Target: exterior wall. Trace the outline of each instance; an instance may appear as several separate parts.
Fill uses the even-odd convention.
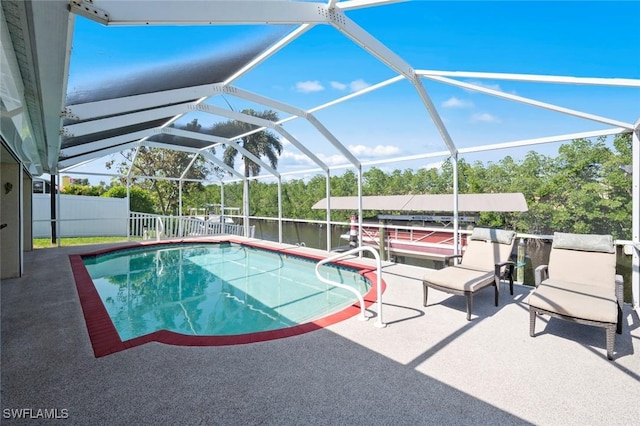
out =
[[[20,229],[20,166],[17,162],[9,160],[7,156],[3,156],[0,165],[0,224],[6,224],[6,227],[0,230],[0,279],[19,277],[21,273]],[[12,186],[10,191],[7,185]]]
[[[128,210],[128,199],[70,195],[60,195],[58,210],[59,226],[58,237],[106,236],[127,236]],[[50,213],[50,194],[33,194],[33,238],[51,238]]]

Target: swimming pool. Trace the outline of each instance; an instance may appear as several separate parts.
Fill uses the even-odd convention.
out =
[[[250,245],[225,242],[221,243],[191,243],[151,245],[82,256],[81,261],[102,307],[117,334],[117,340],[127,347],[150,341],[196,345],[242,343],[279,337],[309,331],[327,325],[327,319],[333,322],[358,313],[357,300],[353,292],[319,282],[314,271],[317,260],[286,252],[272,251]],[[371,291],[371,284],[362,271],[352,266],[331,264],[321,268],[324,277],[352,287],[363,295]],[[96,303],[93,299],[94,309],[89,310],[82,304],[88,328]],[[82,303],[84,294],[93,292],[85,286],[77,286]],[[178,343],[175,336],[193,337],[189,343]],[[109,328],[103,317],[97,330]],[[82,273],[74,268],[77,284]]]

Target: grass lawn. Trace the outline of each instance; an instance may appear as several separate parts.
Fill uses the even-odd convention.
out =
[[[67,238],[60,238],[60,246],[86,245],[91,244],[98,244],[122,242],[126,242],[126,237],[71,237]],[[34,238],[33,243],[34,249],[57,247],[56,243],[51,244],[51,238]],[[140,238],[131,238],[130,241],[140,241]]]

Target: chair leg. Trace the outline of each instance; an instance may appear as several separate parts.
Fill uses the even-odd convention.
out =
[[[622,334],[622,310],[619,304],[618,306],[618,313],[616,330],[617,334]]]
[[[427,307],[428,290],[428,286],[425,284],[423,284],[423,306]]]
[[[607,357],[609,360],[613,360],[613,355],[615,343],[615,330],[616,328],[614,324],[610,324],[612,325],[606,327],[606,341],[607,353]]]
[[[529,309],[530,317],[530,337],[534,337],[535,333],[535,326],[536,318],[537,314],[535,310],[530,307]]]
[[[471,292],[468,292],[464,295],[466,296],[467,308],[467,318],[466,316],[467,321],[470,321],[471,319],[471,315],[473,304],[472,298],[473,296]]]
[[[499,306],[499,287],[500,285],[498,280],[498,283],[495,284],[494,297],[495,307]]]
[[[514,271],[513,265],[511,265],[510,270],[509,277],[510,295],[513,296],[514,294],[514,283],[513,279]]]

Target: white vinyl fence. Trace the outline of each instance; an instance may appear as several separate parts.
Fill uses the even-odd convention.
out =
[[[163,239],[230,234],[244,236],[244,225],[206,221],[190,217],[166,216],[143,213],[129,212],[127,198],[115,198],[69,195],[60,195],[58,210],[58,237],[128,236],[136,238],[149,239]],[[33,194],[33,238],[51,238],[50,199],[50,194]],[[250,238],[255,234],[255,226],[251,226],[249,230]]]
[[[59,221],[58,237],[67,237],[110,236],[127,236],[128,202],[127,198],[114,198],[87,196],[68,195],[61,194],[60,196],[57,216]],[[50,194],[33,194],[33,238],[51,238]]]

